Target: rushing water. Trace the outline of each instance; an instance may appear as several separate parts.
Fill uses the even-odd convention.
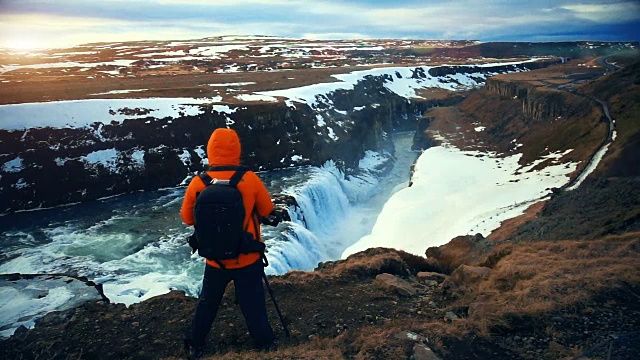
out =
[[[0,217],[0,273],[64,273],[83,276],[103,285],[105,293],[112,301],[132,304],[175,288],[193,296],[198,293],[204,262],[196,255],[191,255],[185,239],[193,230],[181,222],[178,214],[185,188],[173,188],[149,192],[143,192],[86,203],[43,210],[24,212]],[[395,134],[396,161],[391,171],[383,175],[370,170],[377,160],[375,153],[369,153],[361,163],[362,172],[357,176],[345,176],[330,162],[321,167],[303,167],[265,172],[258,174],[272,193],[285,193],[295,196],[300,209],[290,209],[291,222],[284,222],[275,227],[263,226],[263,235],[267,245],[269,262],[268,273],[279,274],[292,270],[312,270],[319,262],[338,259],[346,248],[370,232],[383,205],[395,190],[407,184],[410,166],[418,155],[410,150],[412,133]],[[12,333],[20,317],[29,318],[9,303],[26,297],[13,285],[5,281],[0,287],[0,312],[13,311],[16,315],[0,318],[0,335]],[[60,302],[51,290],[49,303]],[[48,296],[40,295],[39,301],[46,304]],[[31,320],[21,322],[30,326]]]

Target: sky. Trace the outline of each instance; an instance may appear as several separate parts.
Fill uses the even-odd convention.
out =
[[[319,0],[102,0],[98,1],[76,0],[0,0],[0,47],[24,49],[35,48],[60,48],[89,43],[140,40],[182,40],[224,35],[264,35],[316,39],[371,39],[375,38],[414,39],[462,39],[486,41],[572,41],[577,40],[640,41],[640,0],[524,0]]]

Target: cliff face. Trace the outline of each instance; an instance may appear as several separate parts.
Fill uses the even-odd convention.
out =
[[[532,62],[528,62],[509,65],[483,66],[450,66],[431,68],[428,73],[433,76],[442,76],[461,73],[471,74],[476,73],[499,73],[504,72],[505,69],[509,68],[513,71],[522,71],[540,69],[552,65],[561,63],[565,60],[561,59],[552,59]]]
[[[359,83],[354,90],[331,93],[324,97],[328,105],[313,109],[306,104],[294,103],[255,102],[237,106],[232,113],[219,112],[217,106],[203,105],[200,114],[169,118],[142,117],[109,124],[95,123],[85,128],[38,128],[0,132],[0,161],[3,165],[0,180],[0,189],[3,195],[0,201],[0,213],[71,203],[140,190],[150,190],[179,184],[206,166],[206,144],[212,131],[220,127],[231,127],[238,132],[243,145],[242,162],[253,169],[267,170],[298,165],[319,165],[330,159],[345,169],[355,167],[365,151],[370,149],[394,152],[390,134],[395,130],[414,129],[416,120],[426,108],[443,102],[413,102],[388,91],[373,79]]]
[[[507,81],[501,79],[489,78],[486,84],[486,91],[504,98],[516,99],[521,102],[521,112],[528,119],[539,123],[547,121],[563,116],[567,117],[579,116],[583,116],[589,112],[592,104],[587,98],[564,91],[551,89],[547,87],[534,86],[526,83]]]
[[[535,78],[535,71],[527,74],[532,79],[521,81],[515,81],[507,78],[495,77],[488,79],[486,87],[470,95],[457,107],[467,123],[479,124],[486,128],[481,133],[498,153],[522,153],[520,164],[527,164],[551,153],[564,153],[564,160],[580,162],[580,166],[584,166],[584,159],[589,159],[607,137],[608,125],[603,120],[602,108],[596,101],[579,94],[579,89],[574,92],[566,91],[542,82]]]

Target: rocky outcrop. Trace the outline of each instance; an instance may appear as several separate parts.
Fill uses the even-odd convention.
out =
[[[427,257],[438,264],[442,272],[449,274],[453,272],[463,264],[470,265],[476,264],[480,260],[495,246],[480,234],[460,236],[453,239],[448,243],[437,247],[429,247],[425,253]]]
[[[300,208],[294,196],[282,194],[275,194],[271,197],[274,204],[274,209],[268,216],[261,219],[261,223],[268,225],[275,226],[281,222],[286,221],[291,221],[291,218],[289,214],[289,208]]]
[[[493,73],[491,74],[519,71],[533,70],[543,68],[555,64],[562,63],[563,59],[550,59],[546,60],[508,65],[484,66],[450,66],[434,67],[429,70],[430,75],[439,77],[442,76],[462,73],[463,74],[482,74]]]
[[[415,132],[411,149],[414,150],[423,150],[436,145],[437,144],[431,137],[427,135],[426,131],[434,119],[433,117],[422,117],[417,120],[416,132]]]
[[[374,280],[374,284],[379,287],[388,290],[401,296],[409,297],[417,294],[416,290],[409,282],[391,274],[383,273],[376,276]]]
[[[540,87],[515,81],[506,81],[501,79],[489,78],[486,83],[486,90],[503,98],[510,98],[521,102],[521,110],[524,116],[531,121],[538,123],[547,122],[559,118],[579,117],[587,114],[592,109],[592,103],[584,97],[580,96],[564,91],[557,90],[547,87]]]

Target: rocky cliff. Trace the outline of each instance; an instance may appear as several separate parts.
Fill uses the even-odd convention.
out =
[[[497,78],[491,78],[487,80],[486,87],[487,91],[505,98],[517,99],[521,103],[523,115],[528,119],[538,123],[547,122],[562,116],[566,117],[583,116],[587,114],[592,106],[592,102],[588,99],[582,96],[576,95],[566,91],[558,90],[552,88],[536,86],[528,83],[515,82]]]
[[[575,71],[582,71],[582,68],[569,64],[554,68],[550,68],[506,76],[500,75],[488,79],[485,87],[479,91],[470,95],[457,107],[469,123],[480,124],[487,128],[481,133],[499,153],[509,153],[522,152],[521,164],[527,163],[553,152],[567,153],[565,158],[578,162],[588,159],[601,144],[606,137],[608,130],[601,105],[591,97],[581,93],[580,88],[583,80],[568,77]]]
[[[0,184],[3,194],[0,204],[0,212],[52,206],[82,201],[139,190],[147,190],[176,185],[206,166],[205,146],[211,132],[216,128],[229,126],[238,132],[243,144],[242,162],[253,169],[266,170],[297,165],[319,165],[332,158],[343,167],[354,167],[367,149],[394,151],[389,134],[396,128],[403,129],[413,128],[415,120],[431,104],[427,102],[414,102],[378,88],[368,91],[366,81],[355,90],[336,93],[330,96],[337,106],[314,110],[305,104],[256,102],[236,106],[232,113],[219,112],[217,106],[203,105],[200,114],[182,116],[178,118],[156,118],[152,116],[126,120],[121,123],[102,124],[96,123],[87,128],[40,128],[12,131],[0,130],[0,162],[4,163]],[[319,127],[319,120],[331,127]]]

